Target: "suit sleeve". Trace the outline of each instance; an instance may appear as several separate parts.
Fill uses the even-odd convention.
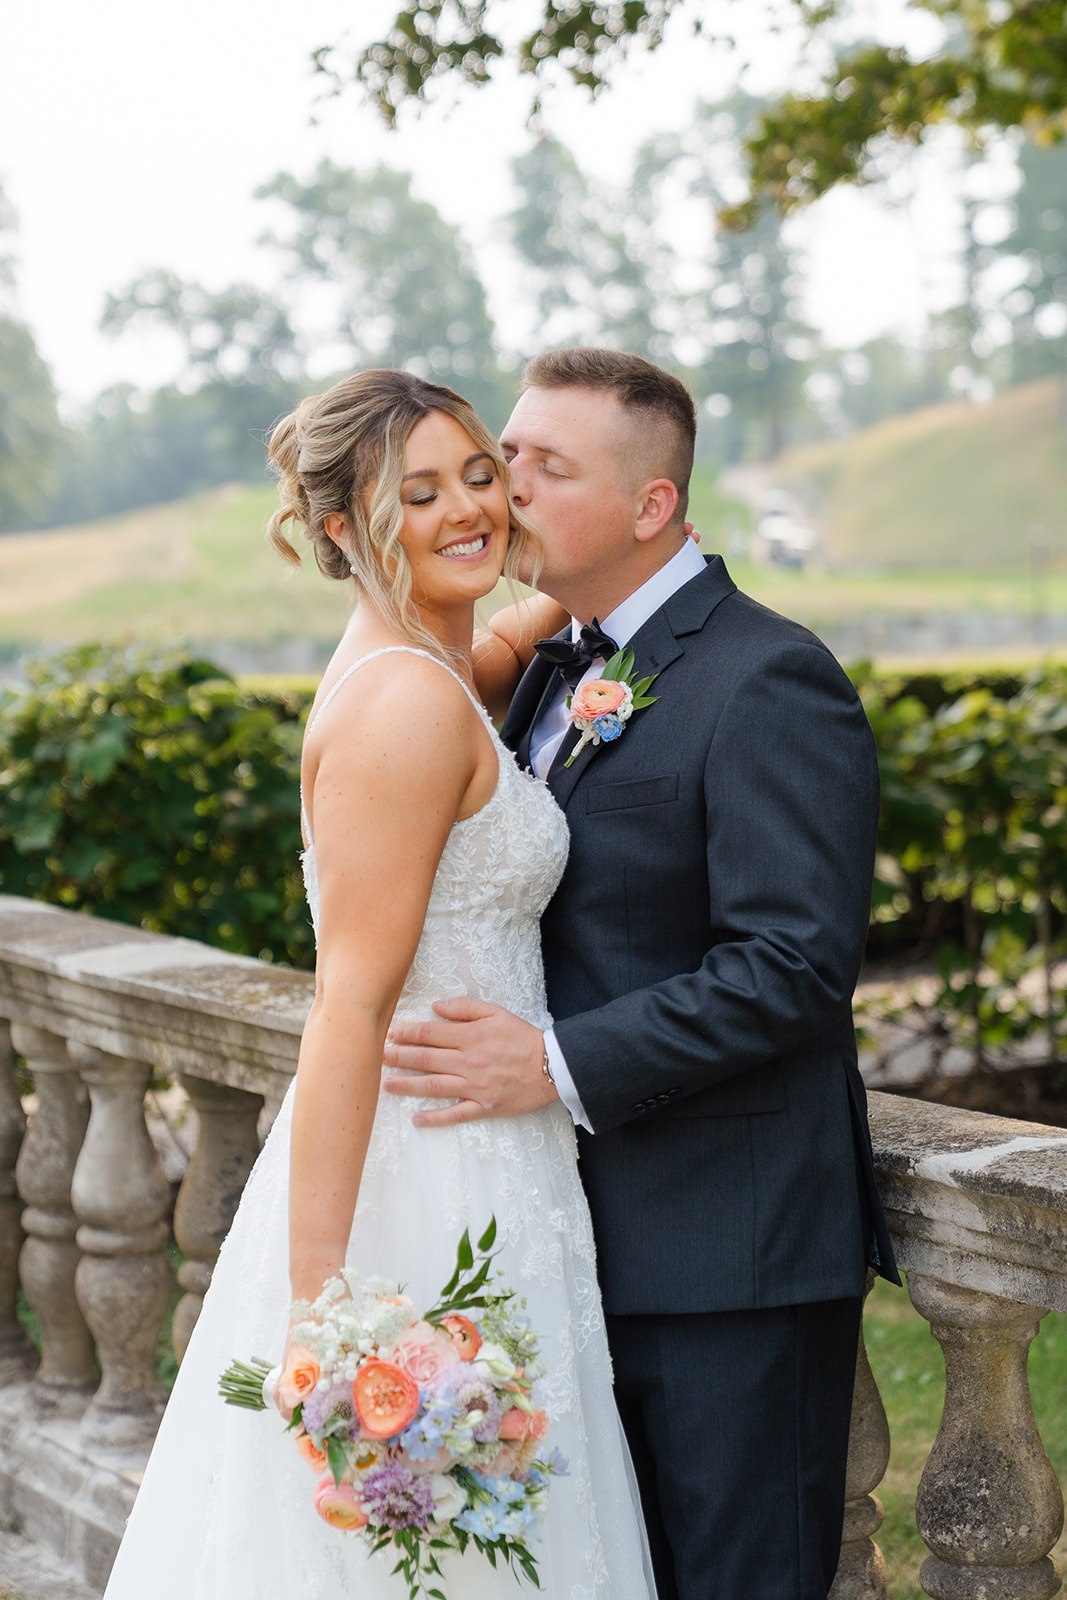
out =
[[[707,950],[693,968],[556,1023],[556,1036],[593,1129],[601,1132],[628,1121],[656,1096],[685,1097],[780,1061],[822,1037],[840,1038],[851,1025],[850,1004],[866,941],[878,811],[878,777],[873,737],[854,690],[832,656],[815,643],[793,642],[773,650],[740,675],[710,735],[703,770],[705,838],[676,842],[676,848],[691,849],[694,871],[706,870],[708,921]]]

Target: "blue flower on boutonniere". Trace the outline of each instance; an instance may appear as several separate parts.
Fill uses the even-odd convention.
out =
[[[635,660],[633,650],[619,650],[607,663],[602,677],[591,680],[581,685],[567,701],[569,720],[581,731],[582,737],[564,764],[568,768],[588,743],[597,745],[603,742],[612,742],[621,736],[631,715],[658,699],[647,694],[655,674],[635,681],[632,676]]]

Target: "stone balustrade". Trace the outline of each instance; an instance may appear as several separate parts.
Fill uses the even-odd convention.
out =
[[[0,1529],[20,1533],[60,1560],[88,1587],[101,1592],[164,1401],[155,1373],[160,1330],[177,1295],[171,1337],[181,1358],[257,1148],[262,1110],[275,1111],[291,1076],[312,987],[309,976],[0,894]],[[876,1094],[870,1098],[876,1165],[909,1294],[946,1355],[946,1394],[942,1423],[916,1493],[916,1525],[929,1551],[920,1579],[931,1600],[1048,1600],[1060,1586],[1051,1552],[1062,1528],[1063,1498],[1034,1423],[1027,1380],[1027,1349],[1048,1309],[1067,1310],[1067,1132]],[[892,1580],[876,1541],[883,1514],[876,1494],[890,1456],[886,1416],[860,1340],[841,1554],[832,1600],[885,1600]],[[186,1091],[198,1137],[173,1208],[173,1233],[182,1258],[175,1284],[168,1252],[171,1191],[145,1121],[145,1093],[154,1073],[176,1077]],[[40,1354],[15,1315],[19,1283],[37,1323]],[[33,1087],[28,1126],[15,1078],[16,1054]]]

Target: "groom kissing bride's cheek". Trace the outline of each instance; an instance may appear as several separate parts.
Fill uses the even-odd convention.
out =
[[[703,558],[684,523],[696,425],[692,399],[678,380],[635,355],[570,348],[535,358],[502,439],[516,506],[541,535],[544,559],[535,583],[574,619],[526,671],[510,705],[503,738],[564,807],[571,837],[568,867],[541,923],[550,1028],[545,1033],[499,1007],[461,998],[438,1005],[439,1022],[395,1025],[386,1052],[388,1090],[450,1100],[415,1117],[422,1127],[519,1114],[560,1097],[579,1127],[580,1169],[592,1213],[617,1400],[640,1486],[660,1600],[822,1600],[838,1560],[854,1365],[867,1265],[899,1282],[875,1184],[850,1006],[868,926],[878,800],[874,742],[855,692],[833,656],[812,634],[739,593],[718,556]]]

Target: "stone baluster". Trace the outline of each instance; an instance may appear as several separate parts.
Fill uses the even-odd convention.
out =
[[[154,1368],[158,1342],[173,1290],[173,1277],[165,1252],[170,1189],[145,1124],[144,1095],[151,1074],[149,1065],[71,1042],[70,1055],[81,1071],[91,1099],[91,1117],[73,1177],[72,1200],[79,1224],[77,1240],[82,1252],[76,1279],[78,1302],[97,1341],[103,1375],[100,1386],[82,1420],[82,1440],[88,1447],[139,1453],[151,1447],[165,1399]]]
[[[911,1272],[908,1281],[910,1297],[943,1349],[946,1373],[945,1404],[939,1431],[921,1478],[916,1501],[916,1525],[931,1554],[923,1563],[919,1579],[933,1600],[1049,1600],[1060,1588],[1059,1570],[1049,1554],[1063,1526],[1063,1497],[1034,1422],[1027,1376],[1028,1348],[1045,1310],[953,1285]]]
[[[0,1018],[0,1383],[10,1383],[29,1376],[37,1365],[37,1350],[17,1318],[18,1260],[24,1236],[21,1222],[22,1204],[17,1191],[15,1166],[25,1133],[26,1123],[14,1076],[14,1056],[8,1023]]]
[[[259,1150],[257,1123],[263,1104],[263,1097],[182,1073],[180,1079],[198,1116],[198,1134],[196,1147],[180,1190],[174,1216],[175,1239],[186,1259],[178,1270],[178,1282],[186,1292],[176,1308],[173,1323],[173,1342],[178,1361],[182,1360],[203,1301],[221,1245],[229,1230],[245,1184]]]
[[[846,1478],[846,1496],[840,1560],[828,1600],[887,1600],[887,1571],[884,1557],[873,1537],[884,1521],[882,1504],[873,1492],[883,1479],[890,1455],[890,1434],[884,1406],[869,1363],[861,1325],[852,1410]],[[867,1292],[873,1286],[874,1273],[868,1272]]]
[[[25,1058],[34,1080],[38,1106],[24,1137],[15,1168],[19,1194],[27,1204],[21,1221],[27,1236],[18,1262],[22,1285],[37,1322],[43,1348],[34,1384],[39,1405],[66,1409],[65,1399],[79,1407],[99,1379],[92,1336],[79,1309],[75,1292],[75,1274],[80,1254],[75,1239],[77,1224],[71,1202],[72,1176],[89,1117],[88,1097],[62,1037],[30,1025],[14,1024],[11,1031],[13,1045]]]

